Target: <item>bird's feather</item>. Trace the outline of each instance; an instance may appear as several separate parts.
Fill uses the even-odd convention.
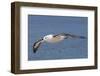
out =
[[[53,35],[53,38],[52,39],[48,39],[47,43],[48,42],[53,43],[61,41],[65,39],[69,39],[67,38],[71,39],[69,38],[74,38],[87,39],[85,38],[87,37],[83,36],[74,35],[66,33],[60,33],[62,34]],[[38,49],[42,42],[46,41],[42,38],[43,39],[41,39],[37,41],[33,44],[33,52],[36,53]]]
[[[55,37],[64,36],[65,39],[72,38],[77,38],[86,39],[86,37],[84,36],[79,36],[66,33],[63,33],[59,34],[53,36]]]
[[[43,40],[44,39],[41,39],[37,41],[33,44],[33,51],[35,54],[37,50],[41,44]]]

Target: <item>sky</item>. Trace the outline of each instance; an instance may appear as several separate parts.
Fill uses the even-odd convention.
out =
[[[87,41],[89,40],[85,39],[67,39],[62,41],[58,43],[50,44],[51,43],[46,43],[46,42],[41,44],[41,45],[36,53],[33,53],[32,47],[35,42],[46,35],[50,34],[54,34],[55,36],[55,34],[64,33],[74,34],[75,35],[88,37],[87,35],[88,27],[87,29],[88,23],[88,19],[87,17],[83,17],[67,16],[52,16],[48,15],[50,16],[44,15],[28,15],[28,60],[47,60],[64,59],[72,59],[87,58],[88,56],[87,43],[88,45]]]

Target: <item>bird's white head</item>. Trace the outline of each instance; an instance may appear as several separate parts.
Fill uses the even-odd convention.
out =
[[[53,35],[51,34],[49,35],[44,36],[43,40],[44,39],[46,41],[53,38]]]

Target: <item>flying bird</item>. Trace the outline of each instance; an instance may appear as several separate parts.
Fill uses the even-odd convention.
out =
[[[33,52],[36,53],[38,49],[41,44],[41,43],[45,42],[50,43],[56,43],[61,41],[65,39],[69,39],[74,38],[75,39],[76,38],[83,39],[87,39],[85,38],[87,37],[74,35],[70,34],[63,33],[59,34],[55,34],[57,35],[51,34],[47,35],[43,37],[37,41],[33,44]]]

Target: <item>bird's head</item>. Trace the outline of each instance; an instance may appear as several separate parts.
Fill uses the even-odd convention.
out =
[[[43,40],[44,38],[44,40],[48,40],[53,38],[53,35],[52,34],[44,36]]]

